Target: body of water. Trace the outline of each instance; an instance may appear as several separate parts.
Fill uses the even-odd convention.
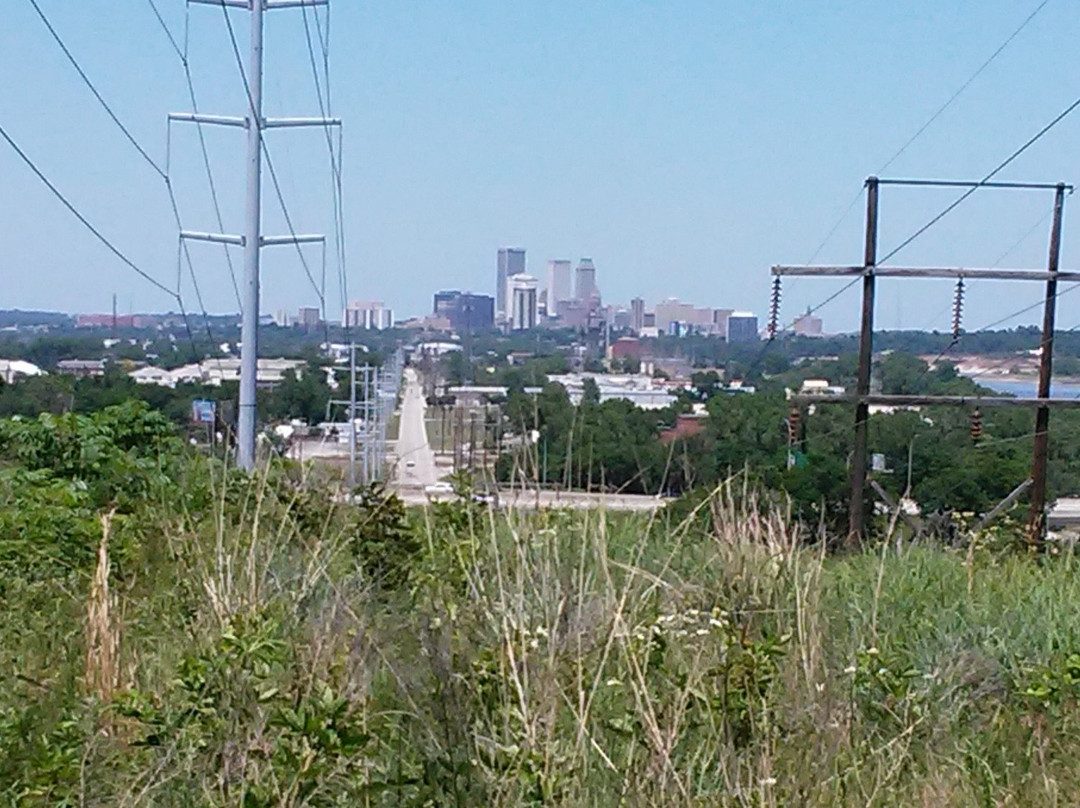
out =
[[[977,383],[982,386],[998,392],[1020,397],[1037,397],[1037,381],[1024,379],[977,378]],[[1080,382],[1052,380],[1050,398],[1066,399],[1080,398]]]

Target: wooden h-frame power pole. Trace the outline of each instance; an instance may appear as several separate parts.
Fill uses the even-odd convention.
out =
[[[1028,541],[1034,546],[1041,544],[1045,529],[1049,412],[1052,407],[1080,406],[1080,399],[1052,400],[1050,394],[1057,288],[1058,281],[1080,281],[1080,272],[1061,272],[1059,268],[1062,221],[1065,193],[1073,188],[1065,184],[884,179],[869,177],[866,182],[867,200],[864,258],[862,266],[773,266],[772,276],[862,277],[862,305],[857,379],[855,396],[796,397],[796,401],[855,403],[854,441],[851,462],[851,493],[847,542],[850,547],[858,546],[866,533],[867,493],[868,424],[870,405],[913,406],[1017,406],[1035,408],[1036,417],[1030,489],[1031,507],[1028,528]],[[875,281],[879,277],[902,278],[949,278],[961,283],[966,279],[1025,281],[1042,281],[1046,285],[1040,357],[1040,371],[1037,398],[885,395],[872,395],[870,391],[872,370]],[[882,185],[1043,190],[1054,190],[1054,203],[1047,270],[1006,269],[881,267],[877,264],[878,206],[880,189]]]

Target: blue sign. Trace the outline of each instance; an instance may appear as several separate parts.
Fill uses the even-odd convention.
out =
[[[214,424],[216,420],[216,402],[211,400],[194,400],[192,404],[192,419],[194,423],[210,424]]]

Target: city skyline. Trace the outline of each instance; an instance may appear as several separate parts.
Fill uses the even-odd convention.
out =
[[[1025,10],[994,4],[948,8],[932,3],[754,7],[694,0],[671,9],[632,3],[618,12],[559,1],[541,9],[480,1],[467,9],[339,6],[335,14],[333,62],[334,112],[344,118],[348,296],[385,300],[398,311],[422,313],[435,286],[487,289],[493,233],[545,257],[559,257],[573,244],[611,271],[605,297],[706,301],[723,288],[724,305],[765,310],[771,264],[807,260],[849,264],[862,256],[860,184],[903,146],[889,174],[969,178],[982,176],[1069,103],[1042,54],[1068,46],[1080,32],[1080,22],[1064,3],[1050,3],[923,133],[920,129],[1024,19]],[[0,122],[81,212],[157,279],[176,278],[176,227],[158,179],[97,105],[28,5],[17,4],[0,32],[0,68],[27,80],[8,84],[0,98]],[[107,310],[110,294],[119,292],[128,310],[162,311],[171,304],[84,231],[3,143],[0,166],[9,185],[0,201],[0,236],[6,263],[20,269],[0,304],[24,309]],[[147,8],[55,3],[47,8],[58,31],[137,141],[160,163],[165,157],[165,114],[190,106],[176,54]],[[903,254],[916,264],[1009,265],[1039,267],[1045,262],[1044,200],[979,194]],[[203,111],[222,114],[242,112],[245,99],[219,12],[191,10],[192,70]],[[328,173],[316,131],[287,145],[276,134],[269,143],[297,229],[319,229],[333,220],[328,184],[307,181]],[[268,112],[317,114],[302,25],[277,14],[270,24]],[[1077,121],[1069,118],[1007,170],[1005,179],[1074,180]],[[195,132],[178,130],[170,149],[185,223],[213,223]],[[877,320],[882,327],[947,328],[948,311],[935,319],[922,301],[950,296],[942,284],[915,281],[880,303]],[[214,132],[208,142],[227,232],[239,229],[242,174],[234,133]],[[881,246],[895,245],[949,200],[944,195],[888,193]],[[274,251],[264,262],[263,312],[294,306],[306,285],[295,254]],[[195,247],[195,267],[209,312],[235,311],[231,283],[219,248]],[[973,328],[1016,309],[1020,303],[986,283],[972,286],[966,303]],[[784,323],[840,287],[805,283],[785,290]],[[851,292],[830,303],[824,315],[842,331],[855,327]],[[184,4],[162,2],[163,21],[173,32],[185,29]],[[268,232],[288,230],[272,195],[265,206]],[[1073,218],[1066,210],[1063,264],[1071,267]],[[555,51],[581,54],[571,65],[550,57]],[[180,282],[188,301],[195,295],[186,271]],[[1024,303],[1038,300],[1038,289],[1023,289]],[[609,45],[599,54],[589,48],[598,36]],[[343,302],[328,293],[331,318]],[[62,114],[78,126],[50,126]],[[1035,321],[1030,313],[1005,324]]]

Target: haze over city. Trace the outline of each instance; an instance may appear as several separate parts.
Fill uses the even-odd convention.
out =
[[[705,306],[766,311],[771,264],[806,261],[856,263],[861,260],[862,205],[851,203],[866,176],[879,170],[1022,23],[1031,10],[1000,3],[782,4],[508,3],[356,3],[334,7],[330,75],[334,115],[344,119],[344,214],[349,298],[385,300],[402,317],[430,312],[432,293],[447,287],[493,295],[495,249],[516,244],[528,249],[529,272],[542,278],[549,259],[592,257],[608,301],[683,299]],[[15,3],[0,30],[0,70],[11,78],[0,97],[0,123],[92,222],[158,280],[176,283],[176,226],[163,185],[89,95],[29,3]],[[1068,105],[1078,88],[1047,54],[1069,52],[1080,25],[1067,3],[1049,3],[889,167],[888,175],[979,179]],[[105,312],[115,291],[124,311],[166,311],[172,303],[96,243],[5,145],[1,150],[0,240],[9,276],[0,305],[11,307]],[[180,60],[147,3],[69,4],[41,1],[53,24],[132,134],[161,165],[166,159],[166,113],[191,109]],[[1048,194],[981,192],[896,258],[903,264],[1040,267],[1046,262]],[[219,9],[159,3],[165,24],[181,43],[187,18],[190,65],[202,112],[243,114],[244,90]],[[318,130],[268,135],[284,197],[297,232],[332,232],[334,217],[324,135]],[[272,14],[267,26],[267,115],[319,115],[302,25]],[[878,327],[948,328],[950,288],[941,282],[883,283]],[[185,227],[216,230],[195,132],[174,125],[169,158]],[[1001,179],[1074,180],[1078,120],[1067,119],[1002,174]],[[243,134],[206,130],[227,233],[242,225]],[[889,190],[883,198],[881,244],[889,250],[956,195],[950,191]],[[293,249],[266,256],[262,299],[265,312],[317,303]],[[237,308],[221,250],[204,245],[193,252],[206,309],[225,313]],[[1036,287],[1003,295],[1001,287],[984,281],[970,289],[966,313],[975,328],[1039,298]],[[840,283],[800,281],[785,288],[784,320],[826,297]],[[854,290],[821,311],[831,330],[851,330],[857,322]],[[266,232],[287,232],[272,190],[266,188]],[[1063,264],[1070,265],[1074,227],[1066,208]],[[326,292],[331,320],[340,315],[333,281]],[[817,249],[846,209],[850,211],[821,250]],[[1059,319],[1067,327],[1075,321],[1066,302]],[[1035,321],[1036,311],[1003,325]]]

